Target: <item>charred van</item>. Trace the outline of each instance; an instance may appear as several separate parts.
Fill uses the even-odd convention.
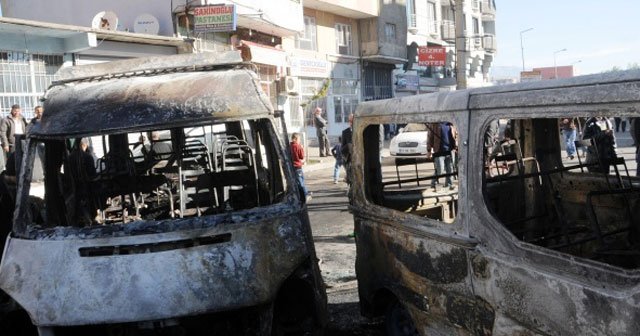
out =
[[[640,179],[637,175],[637,145],[628,132],[616,132],[611,121],[616,116],[640,126],[640,72],[634,71],[422,95],[362,103],[356,113],[353,130],[354,153],[352,196],[357,248],[356,268],[362,312],[368,316],[386,316],[389,335],[563,335],[637,335],[640,328]],[[379,124],[423,123],[428,130],[427,147],[431,160],[380,158]]]
[[[40,124],[31,129],[26,141],[22,171],[18,178],[15,214],[0,268],[0,287],[27,313],[40,335],[88,335],[311,334],[321,333],[326,322],[326,295],[320,276],[304,200],[297,192],[285,133],[250,64],[243,63],[238,52],[218,54],[196,54],[133,60],[61,69],[58,80],[48,89],[44,100],[45,114]],[[33,159],[41,154],[44,162],[44,182],[32,180]]]

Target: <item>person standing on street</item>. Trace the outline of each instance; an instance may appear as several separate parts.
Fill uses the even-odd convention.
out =
[[[350,168],[352,155],[353,151],[352,136],[353,132],[352,130],[353,118],[355,117],[351,113],[348,118],[349,126],[342,131],[341,140],[341,147],[342,161],[345,168],[345,181],[350,185],[351,182],[350,177]]]
[[[44,161],[45,163],[44,143],[38,143],[36,148],[37,158],[39,162],[40,168],[34,170],[34,176],[38,176],[33,180],[39,180],[43,178],[42,176],[44,173]],[[43,107],[39,105],[34,108],[34,116],[29,122],[26,128],[26,133],[28,134],[32,128],[39,124],[40,124],[42,118],[43,112]]]
[[[314,121],[316,129],[317,136],[319,144],[319,156],[321,157],[330,156],[330,147],[327,136],[327,122],[322,116],[322,108],[318,107],[314,110]]]
[[[338,143],[332,147],[331,152],[335,159],[333,179],[334,179],[334,184],[338,183],[340,168],[341,167],[343,163],[341,149],[341,145],[342,137],[340,136],[338,140]]]
[[[631,135],[634,143],[635,149],[636,172],[636,176],[640,176],[640,117],[637,117],[629,119]]]
[[[302,168],[305,163],[305,159],[304,150],[299,141],[299,133],[293,133],[291,137],[291,141],[290,145],[293,165],[295,171],[299,186],[301,195],[307,202],[312,198],[306,187],[304,179],[304,173]]]
[[[576,135],[576,125],[573,118],[562,118],[560,121],[560,126],[565,142],[565,147],[568,159],[574,160],[576,151],[575,143]]]
[[[453,164],[453,158],[452,151],[457,150],[457,142],[458,140],[457,131],[454,125],[450,122],[442,122],[440,123],[432,124],[429,128],[427,143],[427,149],[429,153],[432,153],[436,177],[431,181],[431,187],[436,191],[436,186],[439,182],[439,177],[445,171],[447,175],[445,178],[445,186],[451,190],[455,189],[452,182]]]
[[[21,106],[16,104],[11,107],[10,115],[0,121],[0,143],[5,154],[5,162],[9,155],[15,152],[16,148],[15,135],[24,135],[26,131],[27,125],[25,120],[21,115]]]

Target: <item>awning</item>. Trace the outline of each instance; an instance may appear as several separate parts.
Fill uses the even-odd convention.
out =
[[[256,74],[246,69],[230,69],[209,71],[168,73],[160,75],[147,75],[90,81],[72,82],[56,85],[48,91],[45,98],[44,107],[46,112],[39,127],[34,127],[31,132],[32,137],[54,138],[62,136],[82,136],[92,134],[120,133],[135,130],[151,129],[156,126],[184,127],[190,125],[206,123],[216,120],[232,120],[242,118],[264,117],[271,114],[273,110],[268,98],[260,89]]]
[[[256,63],[271,65],[282,67],[287,65],[286,53],[283,50],[271,47],[248,41],[241,40],[241,48],[245,48],[249,50],[249,58],[244,61],[250,61]],[[243,52],[243,59],[245,54]]]

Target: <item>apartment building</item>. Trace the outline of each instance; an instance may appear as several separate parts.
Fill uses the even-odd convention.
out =
[[[456,24],[455,6],[456,0],[408,0],[406,5],[408,25],[407,45],[409,62],[402,71],[396,71],[397,82],[396,91],[398,96],[420,93],[456,89]],[[463,0],[462,30],[463,34],[460,38],[460,52],[464,52],[464,71],[466,75],[468,88],[489,85],[488,73],[497,50],[496,45],[495,27],[496,9],[494,0]],[[444,64],[434,65],[419,65],[418,56],[421,47],[435,48],[443,53]]]
[[[392,72],[396,64],[401,64],[406,61],[406,26],[404,1],[372,0],[304,0],[304,30],[293,39],[283,41],[284,50],[291,50],[290,80],[298,84],[290,86],[297,89],[287,93],[292,106],[303,105],[303,114],[307,128],[306,132],[310,138],[316,138],[311,116],[315,107],[323,108],[324,116],[329,122],[328,130],[330,137],[335,139],[348,124],[348,115],[354,112],[358,103],[364,100],[389,98],[393,96],[393,79]],[[326,96],[313,100],[311,99],[328,84]]]

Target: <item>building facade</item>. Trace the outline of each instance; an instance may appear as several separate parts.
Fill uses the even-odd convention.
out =
[[[402,71],[396,71],[396,90],[398,96],[455,89],[457,64],[456,57],[456,24],[461,24],[462,35],[458,36],[459,42],[459,52],[464,53],[464,61],[463,65],[468,87],[476,87],[489,85],[489,71],[497,49],[495,31],[496,8],[494,0],[430,0],[424,1],[408,0],[406,5],[408,25],[407,46],[409,62]],[[418,65],[418,53],[420,47],[444,48],[446,55],[445,65],[431,66]],[[456,22],[456,1],[461,1],[463,10],[462,22]]]
[[[311,115],[316,106],[322,107],[329,124],[329,134],[335,139],[348,124],[348,117],[361,101],[394,97],[394,70],[407,61],[407,13],[405,1],[375,0],[274,0],[266,2],[257,0],[221,0],[214,3],[233,6],[235,13],[235,27],[226,30],[201,32],[195,30],[196,8],[212,2],[207,0],[183,1],[157,0],[152,7],[147,0],[131,0],[126,2],[103,0],[84,2],[61,0],[55,2],[0,0],[5,18],[46,22],[45,26],[60,25],[62,32],[77,27],[86,34],[76,46],[68,43],[69,48],[38,50],[19,46],[19,32],[13,36],[17,46],[9,46],[0,40],[0,55],[13,67],[26,54],[35,54],[26,58],[36,60],[43,54],[47,60],[42,66],[48,79],[34,88],[17,87],[13,91],[29,91],[29,98],[17,99],[30,111],[60,66],[100,62],[123,58],[190,52],[240,50],[245,60],[255,63],[263,90],[270,96],[273,106],[284,111],[289,130],[306,133],[310,139],[316,137]],[[140,32],[141,17],[152,17],[153,32]],[[61,45],[53,31],[40,37],[54,45]],[[106,14],[111,15],[108,28],[96,26],[101,16]],[[0,103],[1,112],[7,113],[7,102],[15,102],[13,98]],[[37,28],[29,28],[26,35],[38,35]]]

